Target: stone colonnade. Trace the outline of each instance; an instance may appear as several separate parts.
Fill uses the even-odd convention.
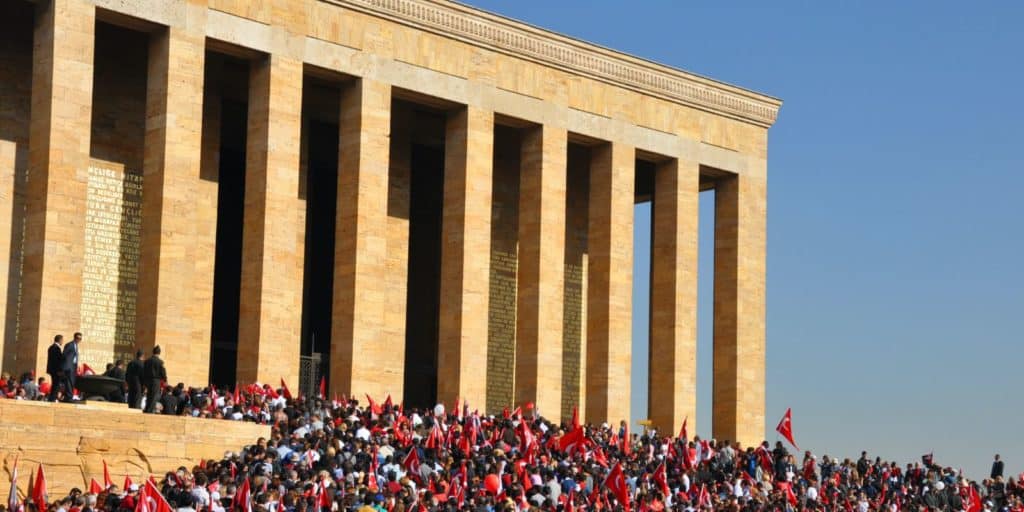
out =
[[[764,425],[764,300],[766,183],[764,161],[615,121],[461,81],[429,80],[426,72],[306,36],[310,2],[275,0],[270,24],[260,25],[228,18],[198,2],[180,2],[169,25],[146,20],[149,39],[136,342],[141,347],[163,346],[176,380],[205,383],[210,352],[211,239],[208,217],[216,208],[216,189],[200,178],[204,139],[204,60],[212,40],[244,46],[251,32],[262,47],[246,48],[250,62],[237,374],[239,381],[297,382],[302,298],[302,213],[298,197],[303,79],[311,66],[348,76],[340,95],[338,185],[330,391],[400,395],[403,371],[404,297],[394,298],[404,270],[402,227],[388,216],[389,174],[393,173],[392,104],[397,88],[445,97],[446,107],[437,398],[445,404],[461,399],[483,406],[486,388],[493,161],[497,115],[526,119],[520,150],[514,377],[514,403],[534,402],[541,411],[563,411],[563,343],[567,194],[576,184],[567,181],[567,150],[572,137],[586,136],[590,147],[585,297],[585,353],[581,353],[583,417],[592,422],[629,418],[630,397],[634,176],[639,156],[654,162],[651,321],[650,418],[663,431],[675,431],[686,417],[696,418],[697,197],[702,187],[716,189],[714,320],[714,435],[749,442],[760,440]],[[42,370],[51,333],[64,331],[80,314],[87,176],[89,161],[94,35],[99,3],[113,10],[117,1],[49,0],[37,5],[32,81],[22,305],[16,359]]]

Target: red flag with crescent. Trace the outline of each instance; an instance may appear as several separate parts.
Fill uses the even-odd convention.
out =
[[[780,434],[792,445],[799,450],[799,448],[796,444],[793,438],[792,425],[792,417],[791,410],[789,407],[780,421],[775,430]]]

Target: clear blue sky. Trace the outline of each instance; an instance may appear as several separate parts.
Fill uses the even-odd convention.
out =
[[[470,0],[473,5],[569,35],[779,97],[786,101],[769,137],[767,432],[774,441],[773,428],[786,407],[793,407],[796,441],[816,453],[856,457],[861,451],[906,463],[933,449],[938,463],[963,468],[971,477],[986,477],[993,452],[1000,451],[1013,475],[1024,470],[1024,194],[1024,2],[839,2],[536,0]],[[698,433],[710,432],[711,244],[702,243],[700,266]],[[646,324],[634,321],[633,419],[646,416]],[[711,198],[702,200],[701,241],[711,241]],[[646,284],[637,283],[635,311],[647,312]],[[637,209],[637,231],[648,229],[649,212]],[[646,272],[646,251],[638,254],[637,276]]]

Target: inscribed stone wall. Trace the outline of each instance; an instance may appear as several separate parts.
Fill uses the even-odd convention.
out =
[[[562,417],[571,417],[573,407],[578,406],[582,418],[584,406],[582,391],[583,387],[586,331],[585,302],[587,277],[587,237],[589,185],[589,162],[588,151],[580,146],[570,145],[568,153],[567,176],[565,280],[563,315]]]
[[[88,170],[87,209],[85,213],[85,237],[81,311],[82,319],[81,331],[88,335],[88,342],[82,345],[82,359],[98,371],[102,371],[102,365],[112,358],[131,360],[134,344],[141,220],[142,174],[136,170],[124,169],[94,161]]]
[[[84,339],[81,361],[102,372],[105,364],[117,358],[131,359],[134,350],[137,288],[141,225],[142,171],[145,127],[145,112],[148,39],[145,34],[101,23],[97,25],[90,166],[87,170],[87,182],[82,281],[81,326],[68,325],[64,335],[68,339],[73,331],[82,331]]]
[[[486,410],[491,413],[513,404],[514,393],[516,325],[517,246],[519,175],[518,140],[505,130],[498,130],[495,149],[490,259],[491,263],[489,284],[490,288],[488,318],[488,340]]]
[[[7,371],[17,371],[13,360],[20,300],[26,174],[28,165],[28,145],[32,66],[33,26],[32,5],[27,3],[5,2],[0,8],[0,357],[0,367]],[[5,346],[13,349],[4,351]]]

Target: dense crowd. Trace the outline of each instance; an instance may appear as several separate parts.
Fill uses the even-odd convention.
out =
[[[576,418],[559,425],[535,414],[530,405],[492,416],[480,415],[463,402],[446,411],[441,404],[432,410],[405,409],[388,398],[383,401],[292,397],[287,389],[255,384],[219,394],[215,388],[186,388],[179,384],[165,396],[178,397],[163,412],[271,424],[272,436],[216,460],[206,460],[154,479],[152,487],[146,483],[80,492],[48,502],[50,512],[134,511],[161,512],[142,498],[150,486],[164,496],[172,509],[215,512],[442,511],[584,510],[773,511],[822,510],[842,512],[897,511],[1024,512],[1024,487],[1019,479],[1003,477],[1001,460],[994,464],[991,478],[977,483],[927,458],[904,466],[863,454],[856,460],[790,453],[782,443],[745,447],[730,441],[688,437],[685,428],[675,436],[650,431],[630,434],[627,425],[580,425]]]

